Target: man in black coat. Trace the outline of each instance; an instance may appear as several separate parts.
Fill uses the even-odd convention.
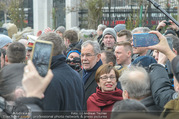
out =
[[[78,111],[83,110],[84,98],[84,86],[79,74],[74,70],[67,64],[66,63],[66,57],[63,55],[62,54],[64,46],[62,39],[55,33],[51,33],[53,32],[42,35],[39,39],[40,39],[53,42],[54,46],[53,55],[51,64],[51,68],[54,76],[51,82],[47,88],[45,92],[45,97],[43,100],[44,110],[67,111]]]
[[[83,69],[82,71],[82,75],[84,84],[85,92],[85,110],[86,108],[86,102],[88,98],[91,94],[95,93],[96,91],[97,84],[95,80],[95,74],[97,69],[102,65],[102,61],[100,60],[101,56],[100,51],[101,53],[100,47],[98,43],[99,42],[93,41],[87,40],[89,41],[84,42],[81,47],[82,47],[81,52],[81,61]]]
[[[153,97],[153,101],[154,101],[156,105],[160,106],[162,109],[166,103],[170,100],[176,98],[175,95],[176,95],[171,83],[171,82],[168,76],[166,69],[161,65],[156,63],[158,62],[152,57],[148,56],[139,56],[139,57],[135,59],[132,63],[132,65],[142,66],[143,67],[148,71],[150,79],[150,83],[151,91]]]

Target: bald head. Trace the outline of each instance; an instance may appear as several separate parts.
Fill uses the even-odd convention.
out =
[[[124,71],[119,79],[119,80],[121,83],[121,84],[123,91],[127,91],[130,98],[137,99],[139,99],[149,96],[151,92],[150,89],[150,80],[148,74],[145,69],[141,67],[132,66],[130,67]]]

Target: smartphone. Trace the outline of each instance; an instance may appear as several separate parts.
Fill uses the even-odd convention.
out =
[[[163,22],[167,25],[171,25],[171,22],[169,21]]]
[[[53,47],[54,47],[52,42],[48,41],[39,40],[35,40],[37,41],[35,42],[32,50],[32,54],[31,59],[35,66],[40,76],[41,75],[43,77],[45,77],[47,73],[49,68],[50,68],[51,61],[53,52]]]
[[[145,33],[141,33],[139,34],[133,34],[133,46],[136,47],[146,47],[158,44],[160,42],[156,34]]]

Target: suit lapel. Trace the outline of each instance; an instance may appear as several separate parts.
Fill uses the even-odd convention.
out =
[[[94,72],[93,72],[87,80],[84,86],[85,90],[87,90],[87,89],[94,80],[95,82],[95,75],[96,71]]]

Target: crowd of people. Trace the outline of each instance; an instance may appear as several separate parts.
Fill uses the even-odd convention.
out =
[[[94,30],[89,30],[89,34],[82,33],[78,28],[73,28],[66,30],[64,26],[59,26],[55,31],[48,28],[38,32],[37,35],[25,33],[17,40],[7,34],[0,34],[1,61],[0,82],[0,117],[3,118],[13,115],[22,117],[24,113],[32,116],[33,112],[82,112],[87,112],[86,117],[77,117],[80,118],[101,118],[101,115],[92,112],[106,112],[106,119],[117,119],[140,118],[147,119],[151,117],[154,118],[177,118],[179,113],[173,113],[179,111],[179,99],[178,95],[179,89],[179,55],[179,27],[170,20],[170,25],[166,24],[166,20],[162,20],[158,25],[155,31],[151,31],[148,27],[139,27],[135,28],[131,31],[127,29],[125,24],[117,24],[114,28],[110,28],[102,24],[98,25],[95,36]],[[40,76],[31,59],[34,43],[38,40],[50,41],[54,44],[51,63],[49,71],[45,77]],[[146,47],[134,47],[133,40],[133,34],[142,34],[147,33],[158,35],[159,43],[155,45]],[[167,27],[164,32],[164,34],[162,34],[163,27]]]

